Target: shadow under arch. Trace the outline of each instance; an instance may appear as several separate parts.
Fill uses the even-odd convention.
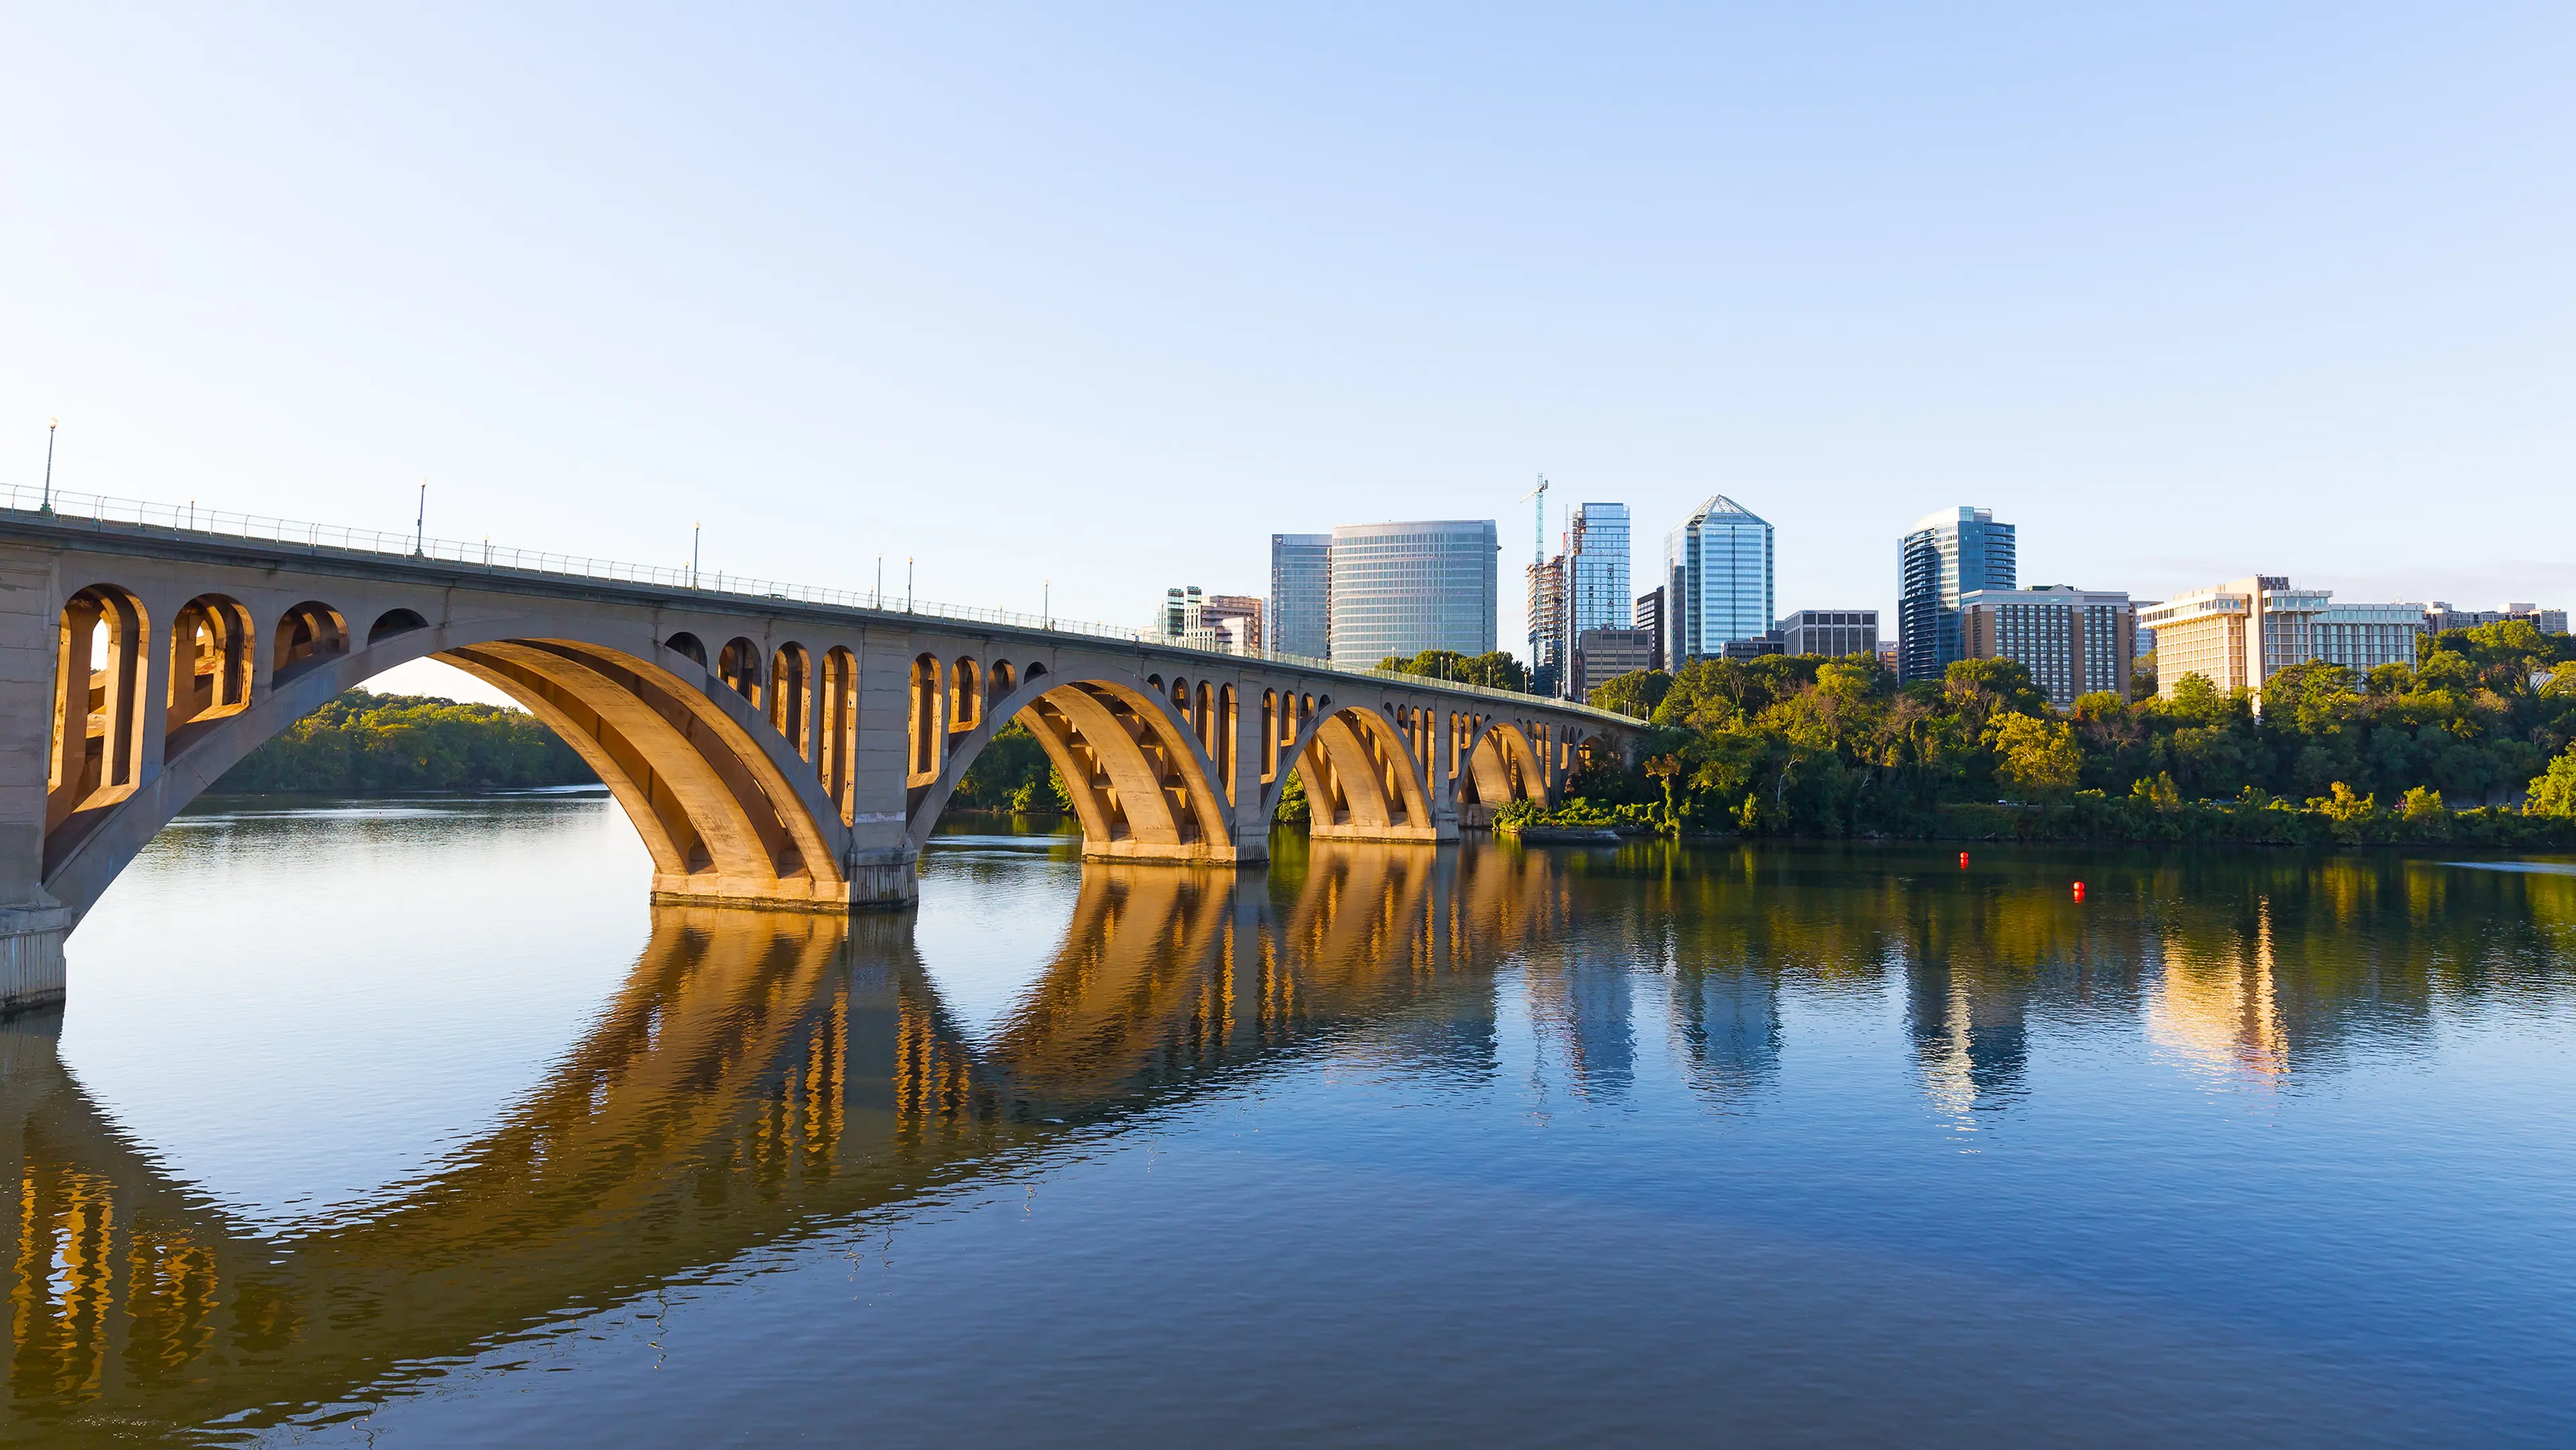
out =
[[[1492,966],[1547,927],[1545,861],[1488,849],[1441,852],[1322,842],[1283,880],[1087,863],[1069,919],[1016,1010],[979,1041],[959,1030],[918,951],[911,919],[657,906],[638,962],[580,1041],[486,1134],[383,1198],[333,1211],[285,1234],[239,1222],[122,1134],[60,1063],[51,1011],[0,1022],[0,1147],[21,1165],[20,1251],[5,1263],[17,1324],[8,1415],[21,1420],[109,1417],[146,1426],[273,1425],[303,1411],[389,1393],[409,1379],[789,1236],[1011,1169],[1024,1155],[1094,1123],[1116,1123],[1193,1086],[1259,1070],[1311,1042],[1342,1043],[1353,1024],[1493,1019]]]

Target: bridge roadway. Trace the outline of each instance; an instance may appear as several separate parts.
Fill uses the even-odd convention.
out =
[[[61,1000],[65,935],[160,828],[253,748],[347,688],[419,657],[444,660],[515,698],[587,759],[635,825],[653,859],[656,902],[835,912],[912,903],[918,854],[969,766],[1004,723],[1025,722],[1068,785],[1089,859],[1241,867],[1266,861],[1271,823],[1287,779],[1302,778],[1317,839],[1446,843],[1514,799],[1548,804],[1584,751],[1626,749],[1634,721],[1566,702],[1299,659],[1229,655],[1068,628],[863,606],[844,596],[751,583],[711,589],[682,572],[540,558],[475,545],[329,530],[90,498],[31,509],[22,490],[1,493],[0,584],[0,1012]]]
[[[15,1251],[0,1260],[14,1314],[5,1425],[154,1437],[222,1421],[240,1430],[416,1387],[491,1345],[521,1340],[734,1263],[766,1245],[783,1250],[1017,1170],[1070,1135],[1103,1133],[1178,1095],[1287,1070],[1318,1041],[1438,1039],[1447,1053],[1493,1049],[1496,963],[1561,937],[1569,882],[1547,854],[1322,842],[1292,882],[1111,863],[1085,869],[1070,919],[1019,1008],[979,1035],[959,1031],[918,954],[909,915],[857,918],[659,905],[636,968],[584,1038],[486,1134],[369,1203],[335,1206],[288,1233],[244,1222],[165,1172],[92,1102],[55,1053],[56,1011],[30,1012],[0,1027],[0,1170],[20,1185]]]

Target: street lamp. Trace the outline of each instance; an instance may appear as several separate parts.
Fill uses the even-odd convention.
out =
[[[40,511],[46,513],[52,513],[50,499],[50,482],[53,463],[55,435],[58,428],[58,418],[49,418],[48,431],[48,450],[44,481],[43,494]]]

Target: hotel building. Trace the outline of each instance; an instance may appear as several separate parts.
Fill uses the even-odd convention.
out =
[[[2126,700],[2131,683],[2136,617],[2126,592],[2081,590],[2061,585],[2022,590],[1976,590],[1961,595],[1960,618],[1963,658],[2002,658],[2023,663],[2036,685],[2059,709],[2070,707],[2079,695],[2111,691]]]

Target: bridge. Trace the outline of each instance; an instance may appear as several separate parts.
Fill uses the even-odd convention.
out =
[[[910,904],[919,854],[964,775],[1002,725],[1025,723],[1066,783],[1089,859],[1230,867],[1266,862],[1271,824],[1287,780],[1301,779],[1317,839],[1438,845],[1512,800],[1549,804],[1585,752],[1625,750],[1637,722],[1570,702],[1294,657],[1238,655],[1184,647],[1111,628],[646,566],[101,498],[0,489],[0,1012],[62,998],[65,935],[167,821],[251,750],[342,691],[416,658],[438,658],[507,693],[581,754],[623,808],[651,853],[655,902],[832,912]]]

